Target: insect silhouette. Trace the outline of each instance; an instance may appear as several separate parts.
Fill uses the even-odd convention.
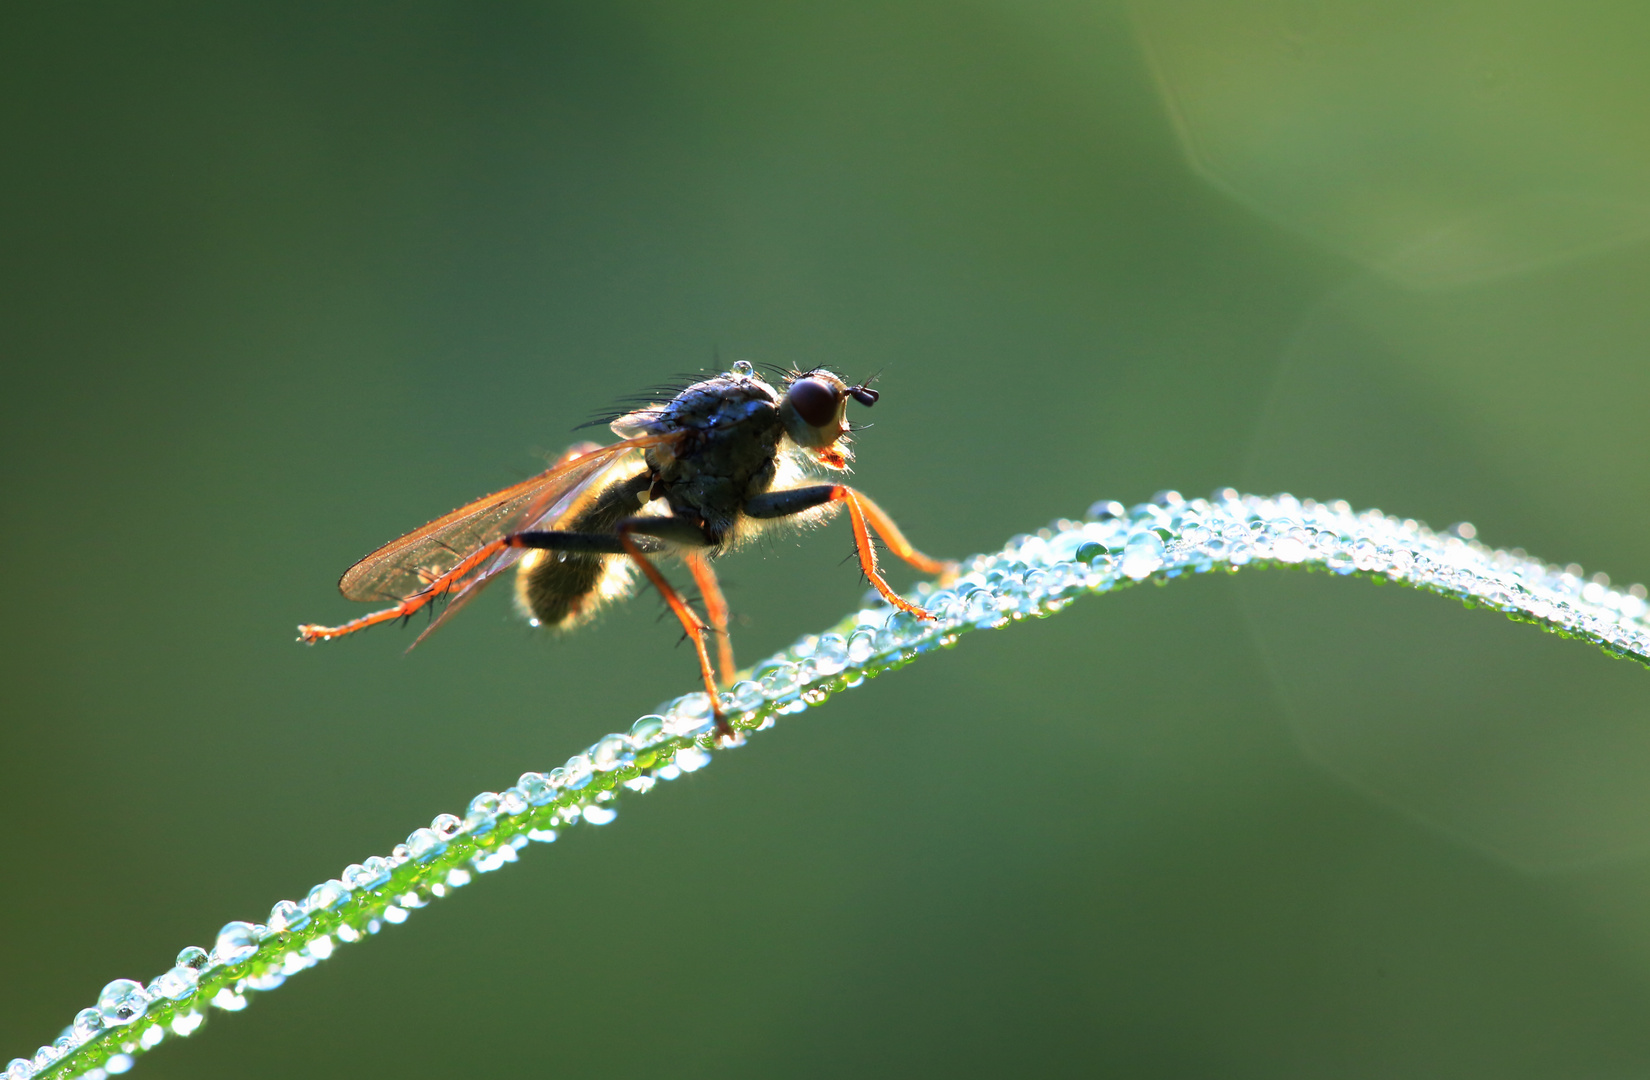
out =
[[[446,597],[448,606],[414,642],[416,646],[503,571],[516,568],[516,604],[533,624],[565,630],[586,621],[605,604],[630,594],[638,571],[657,589],[692,641],[720,736],[733,734],[718,698],[718,678],[730,684],[736,671],[727,631],[728,609],[709,561],[778,523],[816,525],[846,507],[862,573],[890,604],[923,620],[932,617],[895,593],[880,572],[872,531],[900,558],[924,573],[950,576],[957,564],[930,558],[912,547],[890,517],[858,491],[828,478],[848,471],[851,455],[847,403],[872,406],[880,396],[866,384],[851,385],[825,368],[787,373],[779,390],[742,360],[726,373],[691,384],[666,402],[635,409],[611,420],[618,442],[576,444],[544,472],[461,507],[369,553],[344,573],[338,587],[347,599],[389,605],[339,626],[301,625],[301,642],[330,640],[381,623],[406,618]],[[662,554],[681,558],[696,583],[705,611],[703,619],[664,577],[653,560]],[[705,640],[714,633],[719,661],[714,670]]]

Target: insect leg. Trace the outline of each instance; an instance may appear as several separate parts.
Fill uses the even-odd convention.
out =
[[[704,640],[707,627],[698,617],[643,552],[634,535],[655,536],[662,534],[670,540],[702,546],[709,546],[709,542],[697,525],[668,517],[640,517],[621,520],[616,527],[616,537],[623,549],[639,567],[664,598],[694,644],[717,729],[721,737],[732,740],[734,733],[721,708],[717,683]]]
[[[448,570],[429,579],[425,587],[388,608],[373,612],[336,627],[326,627],[313,624],[305,624],[298,627],[300,641],[311,644],[356,632],[377,624],[407,617],[457,588],[466,577],[511,544],[511,537],[505,537],[482,546]]]
[[[921,619],[929,619],[933,617],[897,595],[881,576],[870,532],[873,527],[897,556],[924,572],[944,575],[956,572],[956,565],[930,558],[914,548],[906,539],[889,516],[862,494],[844,485],[817,485],[808,487],[766,493],[749,500],[744,507],[746,513],[755,518],[775,518],[793,515],[832,502],[844,502],[849,512],[862,571],[873,586],[890,604]]]
[[[728,632],[729,610],[709,559],[697,552],[689,551],[683,556],[704,601],[707,618],[717,635],[718,667],[723,685],[732,685],[736,671],[730,637]]]

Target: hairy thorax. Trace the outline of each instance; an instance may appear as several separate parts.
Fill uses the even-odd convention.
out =
[[[737,541],[736,526],[743,518],[741,510],[747,500],[772,488],[779,471],[780,446],[784,435],[775,390],[761,379],[720,377],[695,385],[665,406],[631,414],[614,425],[616,430],[638,430],[654,434],[684,432],[687,436],[670,447],[649,448],[646,461],[654,482],[649,495],[666,503],[672,516],[701,523],[707,540],[718,546]]]

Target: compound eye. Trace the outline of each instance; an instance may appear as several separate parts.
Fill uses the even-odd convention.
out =
[[[797,380],[788,388],[787,395],[797,415],[806,423],[815,428],[822,428],[832,423],[836,418],[840,400],[836,391],[822,380],[810,377]]]

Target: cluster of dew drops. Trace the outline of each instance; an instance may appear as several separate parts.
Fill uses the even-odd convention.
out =
[[[1097,502],[1082,520],[1061,520],[1035,534],[1016,536],[1001,552],[968,558],[950,583],[918,585],[916,599],[930,618],[919,619],[874,601],[827,633],[810,635],[756,667],[721,698],[739,730],[726,749],[841,690],[955,640],[961,632],[1049,614],[1084,593],[1255,563],[1312,566],[1342,574],[1377,574],[1535,620],[1640,659],[1650,659],[1650,608],[1643,585],[1612,589],[1608,577],[1485,547],[1465,522],[1438,533],[1413,520],[1282,495],[1256,498],[1223,488],[1208,499],[1185,499],[1171,490],[1129,509],[1116,502]],[[640,793],[706,765],[717,747],[709,698],[699,692],[679,697],[637,721],[627,734],[610,734],[549,773],[528,772],[505,792],[478,794],[463,817],[443,813],[384,857],[371,857],[312,889],[303,902],[278,902],[265,923],[231,922],[221,929],[210,951],[192,946],[179,953],[174,966],[149,982],[117,978],[49,1045],[9,1063],[0,1080],[31,1080],[60,1065],[59,1074],[97,1080],[129,1070],[135,1056],[172,1036],[188,1036],[203,1023],[207,1006],[238,1012],[252,993],[269,991],[347,945],[407,920],[409,913],[510,862],[531,842],[554,842],[560,828],[612,822],[618,786]],[[459,837],[471,840],[472,855],[404,891],[384,890],[404,865],[435,865]],[[213,972],[260,959],[230,981]],[[617,772],[626,778],[616,784],[591,784],[599,775]],[[371,900],[348,908],[349,919],[333,917],[354,898]],[[75,1054],[92,1043],[97,1053]]]

